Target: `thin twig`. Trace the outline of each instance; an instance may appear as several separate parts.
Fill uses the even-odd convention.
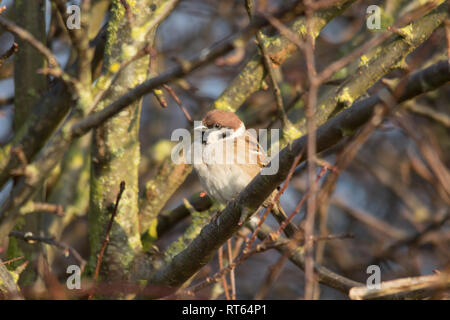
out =
[[[232,298],[230,298],[228,286],[226,276],[222,274],[221,278],[225,296],[226,300],[230,300]],[[218,258],[219,266],[219,270],[223,269],[223,247],[225,246],[221,246],[218,251]]]
[[[44,281],[45,286],[47,291],[50,295],[50,299],[55,300],[67,300],[66,292],[65,287],[58,280],[56,276],[52,272],[48,260],[47,251],[42,249],[42,256],[38,258],[41,260],[43,269],[41,275]]]
[[[443,272],[434,275],[430,275],[398,279],[382,282],[380,284],[380,288],[367,288],[367,286],[357,287],[352,288],[349,293],[349,297],[354,300],[373,299],[402,298],[402,297],[419,298],[427,297],[436,292],[448,290],[450,289],[450,274]]]
[[[248,187],[237,196],[235,200],[229,203],[220,216],[220,227],[215,223],[210,223],[202,229],[200,235],[195,238],[188,247],[177,255],[165,266],[157,271],[151,278],[152,283],[167,285],[173,288],[177,288],[191,277],[210,260],[210,256],[217,251],[218,246],[222,244],[240,228],[238,223],[243,214],[250,217],[247,208],[256,210],[286,177],[295,157],[305,148],[307,137],[303,137],[296,140],[289,146],[284,148],[280,154],[280,169],[274,176],[264,176],[258,175]],[[343,111],[317,130],[318,152],[322,151],[335,145],[345,137],[348,130],[354,131],[362,126],[371,118],[374,108],[382,99],[378,94],[369,98],[358,101],[349,109]],[[434,65],[411,75],[408,79],[405,91],[397,101],[401,102],[411,99],[420,94],[442,85],[449,80],[450,72],[447,61],[442,61]],[[326,283],[345,291],[349,290],[348,282],[342,283],[327,271]],[[299,260],[299,265],[303,268],[303,260]],[[184,268],[179,268],[180,264]]]
[[[303,49],[306,58],[307,72],[310,86],[306,106],[307,131],[308,135],[307,140],[307,158],[309,195],[307,199],[307,208],[305,226],[305,299],[313,299],[315,283],[314,276],[314,263],[313,248],[314,244],[312,240],[314,233],[314,227],[316,208],[316,194],[317,190],[316,171],[316,154],[317,150],[316,143],[316,128],[315,113],[318,89],[318,81],[316,72],[314,50],[314,39],[312,35],[313,30],[312,19],[314,9],[308,8],[306,11],[306,27],[307,31],[305,48]],[[310,7],[311,1],[308,0],[305,4]]]
[[[267,243],[263,245],[258,245],[254,248],[246,252],[242,252],[240,256],[231,263],[229,263],[226,267],[222,269],[217,272],[211,277],[206,278],[205,280],[194,286],[185,290],[180,290],[179,294],[189,294],[194,295],[192,294],[220,280],[222,276],[226,274],[253,255],[257,253],[263,252],[276,247],[285,244],[283,243],[278,243],[275,245],[272,243]],[[174,296],[172,295],[165,298],[170,298]]]
[[[263,283],[260,288],[256,294],[254,298],[256,300],[260,300],[264,299],[273,283],[274,283],[279,276],[288,257],[288,256],[283,254],[279,260],[273,265],[268,267],[268,272],[265,278]]]
[[[273,89],[274,96],[278,111],[278,114],[282,123],[283,129],[288,129],[292,125],[289,120],[287,116],[283,105],[283,101],[280,89],[277,82],[272,62],[264,45],[263,38],[263,34],[260,30],[256,35],[257,44],[260,51],[263,59],[263,63],[272,85]],[[245,2],[248,15],[251,21],[253,18],[253,0],[246,0]]]
[[[15,41],[10,48],[0,57],[0,68],[6,60],[16,52],[18,51],[18,45]]]
[[[273,27],[275,27],[280,33],[282,35],[295,44],[298,48],[303,49],[305,48],[305,44],[304,40],[300,38],[297,34],[284,25],[280,20],[273,16],[264,12],[259,11],[258,13],[265,17]]]
[[[272,233],[271,236],[273,238],[279,237],[281,233],[284,229],[287,224],[288,223],[292,220],[295,215],[298,214],[304,203],[308,198],[309,197],[311,192],[309,188],[308,193],[305,193],[292,212],[288,217],[288,219],[282,224],[280,228]],[[317,176],[316,179],[317,183],[320,180],[328,169],[327,167],[323,167],[322,169]],[[301,236],[301,232],[299,235]]]
[[[125,0],[120,0],[120,1],[122,5],[125,9],[126,14],[129,24],[132,25],[134,20],[133,17],[133,13],[132,15],[131,9],[127,1]]]
[[[97,257],[97,261],[94,278],[94,283],[96,283],[98,278],[102,261],[103,256],[107,246],[110,240],[109,235],[111,231],[114,219],[117,213],[119,203],[123,193],[125,189],[125,181],[120,182],[120,189],[117,195],[116,201],[114,207],[110,220],[107,227],[105,237],[100,251]],[[94,292],[93,290],[89,296],[89,300],[93,298]]]
[[[1,262],[1,264],[5,265],[20,260],[24,258],[24,256],[21,256],[17,257]]]
[[[189,123],[193,123],[193,122],[192,118],[187,110],[179,98],[174,91],[169,85],[165,84],[163,84],[163,87],[166,89],[176,102],[184,114]]]
[[[303,155],[303,151],[297,155],[290,169],[287,177],[283,186],[277,193],[275,197],[267,208],[263,216],[259,220],[257,226],[250,239],[245,246],[244,251],[248,251],[254,242],[257,236],[259,229],[262,225],[266,219],[268,215],[280,198],[287,188],[295,170],[295,169]],[[280,232],[291,222],[286,219],[280,227]]]
[[[51,68],[51,74],[57,77],[61,77],[65,81],[69,83],[77,82],[62,70],[56,58],[51,51],[43,44],[39,41],[30,33],[26,30],[20,27],[11,21],[1,16],[0,17],[0,25],[7,30],[23,40],[27,42],[38,51],[44,55],[47,59]]]
[[[386,247],[375,253],[373,258],[368,265],[377,264],[385,259],[392,257],[398,249],[404,246],[410,246],[419,243],[422,238],[428,234],[442,227],[446,222],[450,220],[450,213],[447,211],[443,216],[439,218],[435,221],[429,224],[424,230],[416,232],[392,243]]]
[[[157,54],[155,49],[149,47],[149,62],[147,68],[147,74],[148,78],[155,77],[158,73],[158,65]],[[168,105],[165,98],[163,91],[159,88],[152,89],[152,93],[155,98],[162,108],[166,108]]]
[[[46,57],[48,61],[51,66],[59,67],[56,57],[53,54],[46,46],[39,41],[30,33],[26,30],[20,27],[11,21],[1,16],[0,17],[0,25],[7,30],[27,42]]]
[[[448,128],[450,128],[450,116],[442,112],[440,112],[429,107],[425,105],[419,104],[415,102],[410,102],[412,103],[405,103],[404,105],[406,109],[410,111],[420,115],[425,116],[436,121],[437,122],[439,122]]]
[[[320,220],[319,231],[321,235],[328,233],[327,226],[330,199],[332,194],[335,189],[340,173],[349,165],[356,155],[357,152],[366,141],[374,130],[381,124],[383,117],[389,109],[385,106],[376,109],[371,119],[358,134],[353,137],[343,151],[339,153],[335,166],[336,169],[327,176],[320,189],[317,196],[317,202],[319,205]],[[320,264],[322,261],[326,243],[319,243],[316,252],[316,259]]]
[[[358,220],[369,227],[371,231],[376,231],[382,234],[379,236],[384,239],[387,237],[395,239],[399,239],[405,236],[405,232],[404,231],[393,226],[376,217],[374,214],[371,214],[362,209],[351,206],[345,200],[335,197],[331,201],[331,203],[337,206],[350,215],[354,218]]]
[[[362,45],[340,59],[334,62],[329,65],[317,75],[317,81],[321,84],[325,84],[328,79],[337,71],[341,69],[356,59],[369,49],[374,48],[389,38],[396,29],[396,26],[401,26],[407,24],[421,16],[425,12],[436,6],[434,3],[430,2],[421,7],[412,14],[408,14],[401,18],[391,27],[384,32],[374,37]],[[278,19],[264,12],[258,12],[262,15],[284,36],[301,49],[305,50],[305,41],[287,27]],[[308,7],[315,10],[322,7],[322,5],[318,5],[319,2],[309,2]],[[335,0],[330,0],[329,3],[335,2]]]
[[[267,20],[259,16],[247,27],[234,35],[220,42],[209,48],[203,50],[192,59],[178,63],[174,68],[165,72],[138,85],[101,110],[90,115],[81,120],[72,126],[71,133],[73,137],[78,137],[90,130],[100,125],[105,121],[128,106],[133,102],[152,90],[172,80],[186,75],[220,56],[230,51],[234,48],[234,43],[238,40],[246,40],[257,31],[268,24]],[[296,2],[281,8],[274,16],[282,16],[297,13],[302,10],[297,9],[298,3]]]
[[[394,121],[414,140],[423,156],[435,175],[435,176],[449,197],[450,195],[450,172],[439,156],[432,144],[429,143],[431,137],[424,132],[423,134],[415,127],[408,121],[406,116],[402,117],[404,118],[395,117]]]
[[[49,203],[37,202],[33,202],[33,206],[35,211],[43,211],[51,213],[56,215],[57,216],[61,217],[65,215],[64,210],[62,205],[58,204]]]
[[[27,175],[27,171],[28,161],[21,145],[16,147],[11,148],[11,154],[15,155],[18,160],[19,164],[18,168],[10,170],[11,175],[16,176]]]
[[[114,74],[110,76],[107,87],[99,92],[94,98],[92,104],[88,109],[88,114],[94,111],[98,104],[102,100],[112,87],[119,78],[123,70],[133,62],[143,57],[148,54],[151,56],[152,48],[147,44],[133,56],[129,59],[120,63],[118,70]]]
[[[92,59],[93,50],[89,46],[89,38],[87,35],[88,30],[87,19],[91,5],[91,0],[85,0],[81,2],[81,15],[80,20],[81,24],[81,28],[68,28],[66,22],[64,24],[74,48],[77,53],[78,57],[77,71],[79,80],[86,88],[91,85],[92,77],[90,64]],[[53,0],[57,9],[64,21],[66,21],[70,18],[67,12],[66,1],[60,0]]]
[[[326,81],[337,71],[341,69],[356,59],[364,53],[370,49],[378,47],[382,43],[386,40],[394,33],[398,30],[398,27],[405,25],[417,19],[427,11],[436,6],[436,4],[432,2],[428,2],[421,7],[412,14],[408,14],[400,18],[394,25],[387,28],[386,31],[374,37],[362,45],[340,59],[334,62],[327,66],[324,70],[320,72],[318,76],[318,81],[323,84]]]
[[[37,236],[30,232],[11,231],[9,234],[10,237],[21,239],[28,243],[32,243],[39,242],[48,244],[56,247],[62,250],[67,257],[71,253],[80,264],[80,269],[83,270],[86,264],[86,262],[76,250],[72,247],[62,242],[58,241],[53,237],[49,237]]]
[[[44,211],[55,215],[59,217],[63,217],[65,215],[64,210],[62,205],[58,204],[39,202],[30,201],[24,206],[22,210],[22,214],[26,214]]]
[[[263,299],[266,295],[272,284],[278,278],[280,274],[284,264],[287,260],[288,257],[292,254],[303,234],[300,227],[293,236],[288,244],[288,248],[274,265],[268,268],[269,271],[262,286],[255,296],[255,299]],[[309,189],[304,195],[297,205],[293,212],[289,215],[288,219],[284,222],[278,230],[276,230],[263,240],[262,244],[270,239],[273,240],[279,238],[281,233],[284,228],[293,218],[300,210],[304,203],[310,195]],[[318,237],[314,237],[312,241],[316,242],[320,240],[330,240],[336,238],[348,237],[348,235],[343,236],[341,235],[329,235],[322,238]],[[323,175],[324,175],[328,168],[324,167],[316,178],[318,182]]]
[[[314,266],[316,272],[318,276],[318,281],[323,284],[336,289],[347,294],[350,289],[355,286],[361,286],[362,284],[349,279],[335,273],[319,264],[315,263]],[[292,247],[293,241],[291,240],[287,240],[282,237],[272,240],[277,244],[282,244],[274,248],[284,255],[285,255],[297,266],[304,270],[305,268],[305,259],[304,248]],[[263,226],[258,233],[258,238],[263,241],[269,237],[275,231],[266,225]],[[246,224],[252,231],[255,227],[251,224]]]
[[[158,89],[154,89],[152,92],[153,95],[157,101],[161,106],[163,108],[167,108],[168,105],[166,100],[165,99],[164,95],[162,90]]]
[[[231,292],[231,300],[236,300],[236,292],[235,275],[234,268],[233,266],[230,270],[230,274]],[[233,263],[232,244],[231,239],[229,239],[228,238],[227,243],[228,263],[231,264]]]

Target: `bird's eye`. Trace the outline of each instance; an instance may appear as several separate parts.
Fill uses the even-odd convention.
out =
[[[215,128],[220,129],[221,127],[222,126],[218,123],[216,123],[215,126]]]

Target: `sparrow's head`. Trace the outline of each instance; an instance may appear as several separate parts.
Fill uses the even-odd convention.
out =
[[[203,142],[207,144],[216,142],[221,139],[232,138],[244,133],[245,129],[245,125],[244,124],[235,113],[227,111],[215,109],[210,111],[206,114],[202,120],[202,125],[199,126],[193,129],[198,130],[202,132]]]

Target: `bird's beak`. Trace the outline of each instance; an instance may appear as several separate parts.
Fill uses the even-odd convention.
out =
[[[194,128],[194,131],[199,131],[201,132],[206,130],[208,128],[202,124]]]

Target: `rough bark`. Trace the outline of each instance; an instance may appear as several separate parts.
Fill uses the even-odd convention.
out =
[[[60,173],[47,198],[47,202],[56,205],[61,205],[64,211],[64,216],[60,217],[48,212],[42,212],[41,228],[46,236],[51,237],[60,238],[64,229],[74,218],[79,217],[86,213],[89,205],[89,180],[90,156],[89,151],[91,136],[87,135],[71,145],[62,162],[60,168]],[[58,250],[53,247],[48,247],[47,255],[50,265]]]
[[[8,270],[1,259],[0,260],[0,299],[23,299],[22,295],[21,295],[19,287],[17,286],[16,282],[12,273],[8,271]]]
[[[140,213],[141,217],[140,222],[140,228],[142,234],[144,232],[150,227],[173,194],[184,181],[188,174],[192,171],[192,166],[185,164],[174,164],[170,158],[167,158],[162,164],[160,169],[154,178],[146,183],[144,198],[141,202],[140,207]]]
[[[33,110],[33,106],[39,101],[41,95],[47,88],[47,77],[37,72],[46,66],[46,58],[26,41],[19,39],[15,39],[19,46],[19,49],[14,58],[14,86],[15,90],[14,103],[14,130],[20,129]],[[17,24],[28,31],[38,40],[43,43],[46,43],[45,20],[45,0],[37,0],[29,3],[24,1],[14,1],[15,19]],[[17,243],[10,243],[8,253],[8,257],[14,257],[22,255],[30,262],[22,273],[20,279],[21,285],[31,285],[36,279],[35,264],[37,256],[39,252],[36,247],[23,241],[11,239],[8,241]],[[39,220],[40,218],[39,214],[25,216],[16,228],[23,231],[37,233],[40,228]],[[42,201],[41,194],[36,196]]]
[[[125,181],[125,190],[119,203],[115,220],[109,237],[110,241],[102,262],[102,275],[109,280],[121,280],[130,279],[134,259],[142,249],[140,238],[138,215],[138,169],[140,157],[140,152],[138,136],[141,98],[139,99],[98,128],[94,130],[93,137],[91,172],[91,190],[89,218],[89,232],[91,249],[90,266],[96,266],[97,256],[104,239],[106,227],[110,219],[111,207],[115,201],[121,181]],[[170,5],[175,1],[144,1],[129,3],[128,14],[120,0],[114,0],[112,6],[105,51],[104,66],[104,73],[114,74],[114,67],[132,58],[138,51],[146,46],[153,46],[155,30],[158,24],[153,24],[152,20],[160,19],[161,14],[165,16],[164,10],[166,6]],[[132,62],[121,71],[116,81],[107,93],[97,109],[101,109],[146,79],[149,57],[145,56]],[[131,12],[132,19],[128,19]]]

